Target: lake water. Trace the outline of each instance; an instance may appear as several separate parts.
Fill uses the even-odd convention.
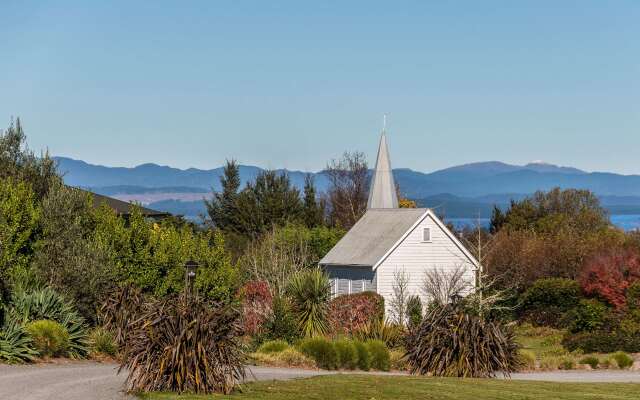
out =
[[[616,226],[626,231],[632,231],[630,230],[640,229],[640,214],[632,214],[628,215],[611,215],[610,218],[612,223]],[[490,218],[480,218],[479,220],[476,218],[446,218],[445,221],[453,224],[456,229],[460,229],[466,226],[475,226],[479,222],[484,227],[488,227],[490,223]]]

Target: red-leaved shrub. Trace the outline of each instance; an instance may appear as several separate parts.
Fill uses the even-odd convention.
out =
[[[261,281],[250,281],[241,288],[240,295],[242,302],[242,317],[244,333],[250,335],[254,335],[259,332],[262,325],[266,320],[271,312],[273,299],[267,282]]]
[[[624,307],[626,303],[626,289],[634,282],[640,279],[640,255],[637,251],[623,250],[599,255],[588,261],[582,274],[580,280],[581,287],[585,294],[599,297],[619,309]]]
[[[329,308],[328,318],[332,333],[341,333],[350,334],[357,329],[367,323],[375,319],[382,319],[384,315],[384,298],[378,294],[373,292],[364,292],[355,294],[338,296],[330,301]]]

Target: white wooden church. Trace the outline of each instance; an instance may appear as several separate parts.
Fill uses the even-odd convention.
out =
[[[332,296],[365,291],[375,291],[385,298],[385,303],[388,314],[392,296],[396,271],[403,271],[409,278],[408,290],[410,295],[419,295],[424,305],[429,301],[422,289],[426,270],[434,268],[444,271],[462,268],[469,287],[473,289],[479,263],[434,213],[430,208],[399,208],[396,191],[384,129],[380,139],[375,170],[373,174],[366,213],[318,264],[329,274],[332,285]]]

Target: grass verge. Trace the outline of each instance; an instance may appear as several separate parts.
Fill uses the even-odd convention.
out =
[[[216,395],[209,396],[181,395],[158,393],[145,394],[140,397],[146,400],[203,400],[208,399],[267,400],[282,400],[309,399],[313,400],[336,399],[370,400],[391,399],[405,400],[414,399],[445,400],[544,400],[555,399],[564,400],[593,399],[616,400],[637,399],[640,388],[639,384],[596,384],[533,382],[485,379],[428,378],[412,377],[357,375],[334,375],[295,380],[259,382],[244,385],[242,392],[228,396]]]

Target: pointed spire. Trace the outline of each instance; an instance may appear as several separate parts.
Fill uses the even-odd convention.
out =
[[[392,172],[389,154],[386,139],[386,114],[384,117],[384,125],[380,140],[375,169],[373,173],[370,189],[367,209],[378,208],[398,208],[398,202],[394,180]]]

